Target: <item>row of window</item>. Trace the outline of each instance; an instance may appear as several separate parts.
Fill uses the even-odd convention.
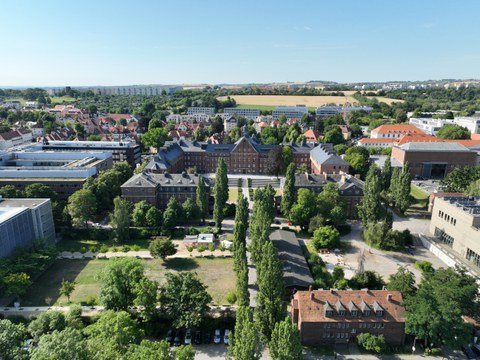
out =
[[[366,316],[370,316],[372,311],[368,310],[364,310],[363,312],[360,312],[356,310],[353,310],[349,312],[351,316],[356,317],[360,315]],[[325,316],[330,317],[334,316],[334,314],[333,310],[326,310],[325,312]],[[383,310],[379,310],[374,313],[378,317],[382,317],[383,315]],[[344,316],[346,315],[346,311],[344,310],[339,310],[338,312],[338,316]]]
[[[436,227],[435,226],[435,231],[434,233],[435,237],[441,241],[443,243],[450,247],[453,247],[454,239],[453,237],[447,234],[442,230]]]
[[[441,210],[439,210],[438,215],[444,220],[455,226],[456,224],[456,219],[445,213]]]
[[[323,333],[323,338],[332,338],[332,339],[336,337],[338,339],[348,339],[349,337],[349,333]],[[352,333],[355,333],[353,331],[352,329]]]
[[[480,267],[480,255],[468,248],[467,247],[466,259],[470,261],[476,265],[478,267]]]

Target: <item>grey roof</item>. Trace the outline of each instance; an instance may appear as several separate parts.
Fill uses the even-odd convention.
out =
[[[155,187],[160,186],[174,187],[179,186],[183,187],[188,186],[195,187],[197,186],[200,175],[196,175],[184,173],[180,174],[173,174],[165,173],[161,174],[153,173],[148,173],[144,171],[144,172],[135,175],[125,182],[121,187]],[[206,187],[209,187],[210,182],[208,178],[204,178]]]
[[[406,151],[429,151],[450,152],[469,152],[470,150],[464,146],[458,143],[452,142],[411,142],[401,145],[400,144],[400,148]]]
[[[282,144],[285,145],[290,146],[294,154],[295,153],[309,153],[319,144],[307,143],[291,143],[289,144]]]
[[[321,144],[315,148],[310,152],[312,160],[313,159],[319,164],[339,165],[348,166],[348,163],[341,158],[341,157],[337,155],[331,150],[329,146],[324,146],[327,144]]]
[[[351,175],[347,174],[326,174],[328,175],[320,174],[295,174],[295,186],[299,188],[305,188],[316,189],[320,187],[324,187],[327,183],[337,183],[340,191],[342,195],[347,195],[352,192],[357,196],[363,196],[363,192],[364,182],[357,178]],[[360,191],[360,193],[355,193],[355,191]]]
[[[277,230],[270,235],[270,239],[277,250],[279,258],[283,265],[284,279],[286,286],[308,287],[313,281],[310,271],[295,233],[289,231]]]

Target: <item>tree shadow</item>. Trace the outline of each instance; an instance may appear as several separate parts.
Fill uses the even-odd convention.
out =
[[[163,263],[164,266],[168,269],[178,271],[189,271],[198,268],[199,266],[196,260],[192,258],[171,258]]]

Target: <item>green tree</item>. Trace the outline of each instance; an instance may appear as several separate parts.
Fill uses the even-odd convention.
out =
[[[436,135],[438,138],[443,139],[455,140],[466,139],[470,139],[471,135],[469,130],[465,127],[460,126],[455,124],[444,124],[438,131]]]
[[[0,188],[0,196],[2,196],[4,198],[20,198],[24,197],[23,192],[19,190],[16,189],[15,186],[11,185],[6,185]]]
[[[157,239],[150,242],[149,247],[150,254],[155,258],[160,258],[164,261],[166,260],[167,256],[170,256],[176,254],[177,250],[175,246],[171,240],[167,238],[160,238],[162,239]]]
[[[142,306],[143,310],[141,316],[148,320],[152,319],[156,313],[157,310],[156,307],[158,300],[158,282],[150,280],[146,278],[142,278],[136,285],[135,289],[136,297],[134,300],[134,304],[138,306]]]
[[[381,193],[382,186],[380,178],[380,170],[375,166],[371,166],[368,172],[363,189],[364,195],[357,208],[360,217],[364,226],[370,222],[376,222],[385,217],[385,213],[386,211],[382,204]]]
[[[74,281],[70,281],[62,279],[61,285],[59,291],[60,294],[67,297],[68,301],[69,303],[70,301],[70,297],[73,292],[74,291],[76,286],[76,282]]]
[[[338,188],[338,184],[334,183],[329,183],[323,188],[322,192],[317,195],[317,202],[318,212],[325,221],[332,223],[335,227],[339,225],[344,223],[347,217],[347,204],[345,199],[340,193]]]
[[[146,133],[141,136],[141,141],[145,148],[151,148],[149,147],[157,148],[161,147],[164,145],[165,141],[169,140],[168,130],[165,128],[152,128],[154,129],[149,129]]]
[[[208,309],[208,305],[212,300],[211,296],[207,293],[205,285],[198,279],[196,273],[190,272],[183,272],[178,274],[170,273],[166,273],[166,284],[160,288],[160,303],[165,315],[173,320],[173,325],[178,328],[187,328],[196,327],[200,324]]]
[[[372,290],[381,290],[385,284],[381,275],[374,271],[364,271],[356,274],[350,279],[349,284],[351,288],[359,290],[365,288]]]
[[[291,147],[289,146],[283,146],[282,151],[283,167],[282,165],[283,171],[281,172],[285,173],[290,165],[293,164],[293,151]]]
[[[414,296],[416,291],[415,282],[415,275],[404,266],[400,266],[395,274],[390,275],[389,280],[387,286],[388,290],[393,290],[400,291],[405,299]]]
[[[257,281],[259,289],[256,300],[257,304],[255,313],[256,321],[263,335],[269,342],[271,335],[276,323],[284,319],[286,315],[286,307],[283,301],[283,297],[285,293],[285,285],[283,279],[283,267],[278,257],[278,253],[271,241],[266,241],[262,249],[262,258],[257,265]]]
[[[361,153],[355,152],[349,152],[352,148],[351,148],[346,151],[346,154],[344,160],[349,163],[350,172],[352,175],[359,174],[363,180],[369,169],[369,164],[368,157]]]
[[[30,279],[30,275],[23,272],[18,273],[12,273],[6,276],[3,280],[4,285],[6,289],[6,294],[13,296],[17,299],[25,295],[28,289],[32,283]]]
[[[0,319],[0,354],[4,360],[12,360],[21,359],[21,348],[26,338],[27,334],[26,327],[22,324],[13,324],[10,320],[4,319]]]
[[[133,170],[127,161],[122,161],[124,162],[117,162],[113,164],[111,171],[120,174],[119,177],[119,183],[122,184],[124,183],[131,178],[134,174]]]
[[[91,358],[87,348],[85,339],[79,330],[71,328],[67,328],[61,331],[56,330],[51,334],[46,334],[41,337],[38,343],[38,346],[32,348],[31,353],[31,360],[42,360],[46,359],[53,360],[71,359],[78,360],[87,360]]]
[[[128,241],[130,238],[130,229],[131,214],[132,204],[127,200],[123,199],[119,197],[114,198],[114,209],[110,216],[110,224],[111,224],[115,240],[120,243]]]
[[[451,347],[462,345],[471,333],[471,327],[463,320],[463,316],[471,316],[477,313],[478,286],[475,278],[467,274],[464,269],[454,268],[440,268],[434,273],[428,273],[423,276],[415,296],[409,297],[405,300],[405,305],[408,310],[408,315],[406,321],[406,332],[420,339],[424,339],[426,345],[432,342],[435,346],[446,345]]]
[[[302,229],[306,229],[308,225],[310,220],[317,212],[317,207],[316,198],[315,194],[311,191],[304,188],[298,189],[297,201],[292,207],[290,211],[289,218],[292,222],[300,225]]]
[[[125,350],[132,344],[136,344],[140,342],[144,335],[143,331],[139,326],[137,320],[133,319],[129,313],[125,311],[114,312],[114,311],[109,310],[104,312],[103,312],[99,319],[94,323],[86,328],[85,328],[84,332],[91,337],[93,337],[106,342],[113,342],[118,347]]]
[[[208,202],[205,183],[203,176],[199,176],[196,191],[196,204],[199,210],[200,216],[203,222],[205,222],[205,220],[207,213],[207,204],[208,206],[207,200]]]
[[[172,229],[176,226],[177,222],[181,216],[181,206],[173,196],[172,196],[169,201],[165,210],[163,214],[163,222],[164,226],[168,229]]]
[[[192,220],[197,218],[199,212],[197,207],[194,201],[190,198],[189,198],[183,203],[182,208],[183,206],[183,212],[185,220]]]
[[[266,171],[268,174],[276,176],[278,178],[279,174],[282,173],[283,169],[284,160],[283,159],[283,150],[281,146],[274,146],[268,153],[267,159],[266,162]]]
[[[345,141],[343,137],[341,129],[336,126],[326,132],[323,141],[326,143],[330,143],[334,145],[341,144],[345,142]]]
[[[281,201],[281,211],[284,216],[288,216],[289,213],[294,204],[296,195],[295,186],[295,165],[292,163],[290,163],[287,168],[283,190],[283,195]]]
[[[48,186],[43,184],[38,183],[34,183],[25,187],[24,194],[25,198],[46,198],[54,200],[57,198],[57,194]]]
[[[120,310],[127,310],[129,306],[132,306],[137,295],[135,290],[137,285],[144,276],[144,268],[142,264],[138,259],[130,257],[125,257],[123,258],[115,258],[110,260],[100,275],[102,282],[100,293],[100,298],[101,302],[107,309]]]
[[[162,214],[160,210],[154,206],[153,206],[148,209],[148,210],[146,214],[146,221],[148,226],[153,227],[157,227],[161,226],[162,220]]]
[[[95,215],[96,211],[96,199],[94,194],[90,190],[82,189],[77,191],[70,196],[68,200],[67,210],[72,220],[73,226],[83,227],[83,226],[88,228],[88,224],[87,221],[91,219]]]
[[[60,331],[64,330],[66,326],[66,322],[65,315],[58,311],[48,311],[43,313],[42,313],[34,320],[28,325],[28,331],[32,336],[34,340],[38,341],[42,335],[50,333],[54,331]]]
[[[214,207],[213,216],[217,227],[220,231],[222,225],[223,217],[223,208],[225,204],[228,199],[228,184],[227,167],[225,163],[223,158],[219,158],[215,176],[214,193]]]
[[[136,203],[134,206],[132,214],[132,221],[133,225],[141,227],[142,226],[148,226],[146,217],[147,213],[153,206],[143,199],[142,201]]]
[[[273,360],[295,360],[303,358],[302,351],[302,347],[299,330],[295,324],[288,318],[284,320],[276,323],[272,333],[272,337],[269,346],[270,352]]]
[[[395,168],[393,171],[390,184],[389,193],[390,200],[392,201],[398,210],[403,213],[408,209],[411,203],[411,198],[410,194],[411,186],[411,176],[408,163],[407,162],[401,171],[399,168]]]
[[[448,173],[445,177],[440,183],[442,191],[449,192],[463,192],[474,182],[480,179],[480,166],[466,166],[464,167],[455,167],[452,171]]]
[[[169,343],[164,340],[160,341],[142,340],[140,344],[134,344],[130,346],[126,354],[125,359],[151,360],[175,360],[175,355],[172,350]]]
[[[274,200],[275,190],[270,185],[264,188],[257,188],[254,194],[254,202],[252,214],[250,221],[250,239],[251,237],[250,251],[253,262],[257,263],[262,256],[262,249],[265,242],[269,240],[270,229],[274,216]]]
[[[387,156],[384,166],[382,170],[383,185],[383,189],[387,192],[390,187],[390,184],[393,170],[391,164],[391,156]]]
[[[470,184],[466,190],[465,194],[469,196],[480,196],[480,179]]]
[[[312,239],[314,247],[318,250],[324,248],[334,248],[338,246],[340,242],[340,234],[337,229],[331,226],[323,226],[325,227],[320,227],[315,230],[313,234],[313,238]]]
[[[192,346],[190,345],[185,345],[179,347],[174,350],[175,354],[177,360],[194,360],[195,356],[195,352]]]
[[[253,317],[251,308],[247,306],[241,306],[237,309],[234,336],[233,341],[228,352],[232,359],[237,360],[260,360],[262,347],[260,342],[256,325],[253,321]]]

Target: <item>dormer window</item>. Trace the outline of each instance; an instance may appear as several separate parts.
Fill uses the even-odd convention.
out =
[[[364,311],[363,312],[363,316],[370,316],[370,310],[366,310]]]
[[[376,313],[377,318],[378,317],[382,317],[383,315],[383,310],[377,310]]]
[[[325,316],[329,317],[333,316],[333,311],[331,310],[326,310],[325,312]]]
[[[351,314],[353,317],[357,317],[358,315],[358,311],[357,310],[353,310],[352,309]]]
[[[345,311],[344,310],[340,310],[338,313],[339,316],[345,316]]]

